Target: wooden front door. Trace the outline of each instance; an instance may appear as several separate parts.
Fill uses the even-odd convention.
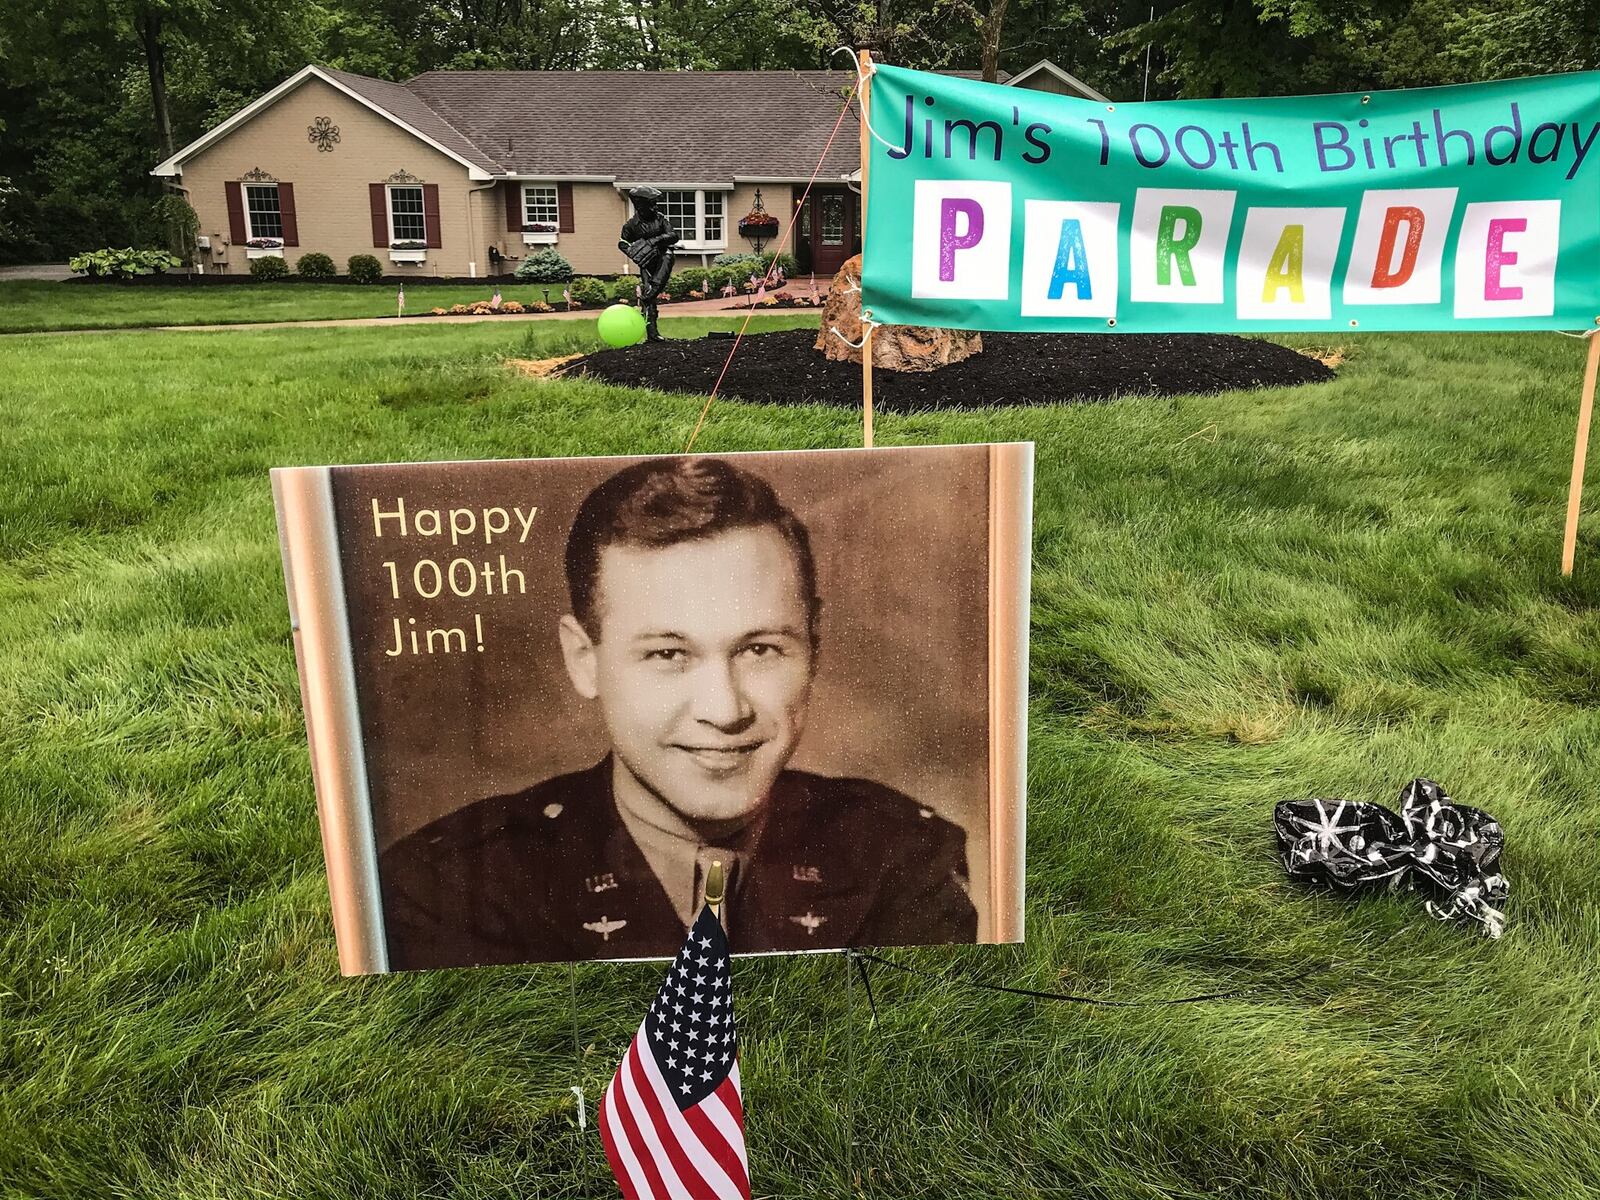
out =
[[[856,229],[857,197],[847,187],[817,187],[812,190],[807,206],[810,211],[809,241],[811,247],[814,273],[821,278],[830,278],[855,251],[858,237]]]

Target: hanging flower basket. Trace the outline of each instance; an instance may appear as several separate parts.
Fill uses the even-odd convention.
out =
[[[740,219],[738,228],[741,235],[751,239],[770,239],[776,237],[779,229],[778,217],[765,212],[753,212]]]

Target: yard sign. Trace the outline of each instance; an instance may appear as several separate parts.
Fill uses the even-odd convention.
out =
[[[1600,305],[1600,73],[1584,73],[1432,89],[1290,98],[1107,104],[879,65],[870,81],[872,128],[862,305],[874,322],[980,329],[1101,332],[1534,329],[1594,329]]]

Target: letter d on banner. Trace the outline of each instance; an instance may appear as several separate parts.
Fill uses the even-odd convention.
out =
[[[917,180],[914,189],[912,243],[912,295],[919,298],[1001,300],[1009,297],[1011,242],[1011,185],[1003,182],[931,180]]]

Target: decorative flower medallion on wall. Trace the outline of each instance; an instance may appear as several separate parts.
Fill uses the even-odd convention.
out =
[[[333,124],[328,116],[318,116],[308,128],[308,141],[316,145],[319,152],[332,152],[335,146],[341,139],[339,126]]]
[[[248,182],[263,183],[272,183],[277,182],[277,177],[259,167],[255,167],[241,176],[241,180]]]

